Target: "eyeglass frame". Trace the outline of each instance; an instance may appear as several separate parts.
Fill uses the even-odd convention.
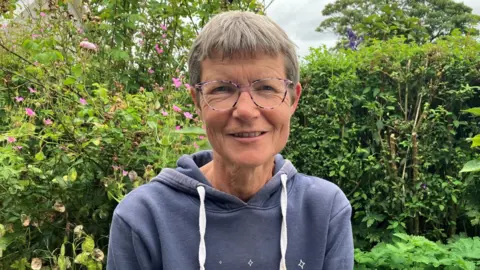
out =
[[[258,79],[252,82],[247,85],[243,85],[243,86],[232,81],[226,80],[216,80],[201,82],[194,85],[194,88],[199,92],[200,92],[205,102],[212,110],[219,111],[225,111],[234,108],[237,104],[239,99],[242,92],[247,92],[249,95],[253,103],[258,107],[264,109],[274,109],[282,104],[285,100],[287,95],[288,89],[288,85],[293,83],[293,81],[287,79],[277,78],[266,78]],[[237,98],[232,106],[232,107],[224,109],[217,109],[211,106],[205,99],[203,91],[203,86],[212,83],[216,83],[214,82],[227,83],[232,84],[239,90]],[[257,104],[252,95],[251,90],[253,84],[261,81],[265,81],[267,80],[279,80],[284,82],[285,90],[282,100],[279,104],[273,107],[265,107]],[[245,90],[242,88],[246,88]]]

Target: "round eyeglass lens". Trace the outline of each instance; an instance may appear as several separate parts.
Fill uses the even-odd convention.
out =
[[[238,100],[240,89],[232,83],[219,81],[207,82],[202,87],[202,91],[205,102],[211,107],[218,110],[222,110],[232,108]],[[273,108],[281,104],[285,98],[287,89],[285,81],[280,79],[265,79],[253,83],[250,92],[254,102],[260,107],[269,108]]]

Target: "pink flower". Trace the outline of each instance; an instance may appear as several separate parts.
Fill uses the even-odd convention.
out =
[[[114,165],[112,165],[112,169],[115,171],[119,169],[121,167]]]
[[[41,37],[41,35],[39,34],[33,34],[30,36],[34,39],[39,38],[37,37]]]
[[[193,144],[196,149],[200,148],[199,147],[199,146],[195,141]]]
[[[43,12],[41,12],[40,15],[41,17],[45,17],[47,15]]]
[[[44,124],[48,126],[48,125],[52,125],[53,123],[54,122],[50,119],[44,119]]]
[[[167,26],[165,24],[161,24],[160,26],[162,30],[166,31],[167,30]]]
[[[123,176],[127,176],[128,175],[128,171],[123,170],[122,173]]]
[[[159,90],[162,91],[165,89],[162,87],[160,87]]]
[[[176,126],[176,130],[181,130],[181,126]]]
[[[159,46],[157,43],[155,46],[155,50],[156,50],[158,54],[162,54],[163,53],[163,49],[159,48]]]
[[[28,116],[32,116],[31,117],[36,115],[34,111],[30,108],[25,108],[26,113]]]
[[[97,51],[97,45],[96,45],[93,43],[86,41],[82,41],[79,46],[86,49],[90,50]]]
[[[29,87],[28,88],[31,94],[32,93],[36,93],[38,91],[36,89]]]
[[[148,72],[148,73],[153,74],[154,72],[154,70],[153,69],[149,69]]]
[[[25,99],[24,98],[20,96],[16,96],[15,99],[17,102],[21,102]]]
[[[188,89],[192,88],[191,87],[190,85],[186,83],[186,84],[183,85]]]
[[[201,134],[198,138],[201,140],[203,140],[205,137],[202,135]]]
[[[176,112],[181,112],[182,111],[181,108],[177,107],[179,106],[173,105],[173,110]]]
[[[168,36],[166,34],[162,34],[162,38],[166,38]]]
[[[24,147],[20,146],[14,146],[13,148],[16,150],[20,150]]]
[[[178,78],[172,78],[173,83],[176,88],[179,88],[182,84],[181,80]]]
[[[82,105],[87,105],[87,103],[85,99],[84,98],[80,98],[79,101]]]
[[[164,116],[168,116],[168,112],[164,111],[162,111],[162,115]]]
[[[7,138],[7,142],[10,143],[12,143],[16,142],[16,138],[8,136]]]
[[[188,119],[192,119],[193,117],[193,115],[192,114],[188,112],[184,112],[184,116]]]

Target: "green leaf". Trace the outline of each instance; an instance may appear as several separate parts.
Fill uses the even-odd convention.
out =
[[[78,78],[79,77],[82,75],[83,69],[82,71],[82,66],[80,65],[76,65],[72,67],[72,72],[74,76]]]
[[[471,108],[467,110],[463,110],[464,112],[468,112],[476,116],[480,116],[480,107],[474,107],[476,108]]]
[[[205,130],[199,127],[188,127],[180,130],[176,130],[175,133],[185,134],[192,135],[206,135],[206,134]]]
[[[380,90],[379,88],[375,88],[373,92],[373,96],[375,97],[379,94]]]
[[[39,161],[41,161],[45,159],[45,156],[43,152],[42,151],[38,152],[35,156],[35,159]]]
[[[457,204],[457,200],[456,196],[452,194],[451,199],[452,197],[452,201],[456,204]]]
[[[445,207],[443,206],[445,205],[439,205],[440,210],[443,211]]]
[[[476,172],[480,171],[480,160],[472,160],[468,162],[464,165],[464,166],[460,172],[460,173],[467,172]]]
[[[94,249],[95,245],[94,240],[89,236],[87,236],[82,244],[82,251],[85,252],[92,253]]]
[[[367,222],[367,227],[371,227],[373,224],[375,220],[373,219],[369,219]]]
[[[76,79],[71,77],[66,78],[63,82],[63,84],[67,86],[67,85],[71,85],[75,83],[76,81]]]
[[[380,120],[379,119],[376,123],[376,125],[378,129],[378,130],[382,130],[384,127],[384,125],[382,121]]]
[[[476,147],[480,146],[480,134],[477,134],[476,136],[472,138],[472,143],[471,147]]]
[[[71,168],[69,172],[69,173],[68,177],[69,181],[75,181],[77,178],[77,172],[75,168]]]

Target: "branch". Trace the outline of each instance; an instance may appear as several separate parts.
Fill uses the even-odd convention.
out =
[[[33,84],[34,84],[44,87],[42,88],[46,88],[46,86],[45,86],[41,83],[32,81],[24,76],[13,71],[7,69],[0,66],[0,69],[4,71],[21,77]]]
[[[0,42],[0,47],[1,47],[8,52],[16,56],[22,60],[32,65],[34,65],[33,63],[16,53],[12,51],[6,47],[1,43]]]

